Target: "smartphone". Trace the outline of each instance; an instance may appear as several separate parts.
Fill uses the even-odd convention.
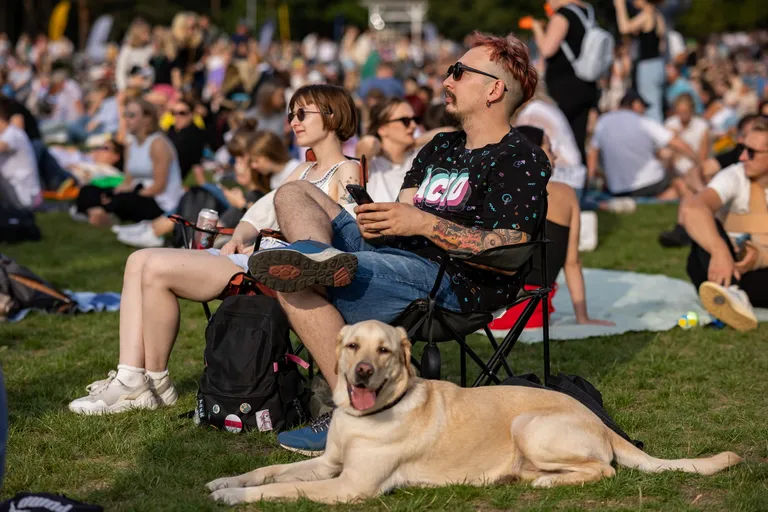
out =
[[[358,205],[370,204],[374,202],[373,200],[365,189],[365,188],[360,185],[356,184],[346,184],[346,189],[355,200]]]

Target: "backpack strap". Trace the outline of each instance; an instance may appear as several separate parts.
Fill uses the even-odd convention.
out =
[[[563,7],[574,13],[579,19],[583,25],[585,30],[584,38],[586,38],[587,31],[593,27],[595,23],[595,19],[594,10],[590,4],[586,4],[587,14],[586,18],[578,7],[572,4],[568,4]],[[560,46],[563,52],[570,63],[573,64],[576,57],[571,48],[564,38]],[[582,43],[583,45],[583,38]]]

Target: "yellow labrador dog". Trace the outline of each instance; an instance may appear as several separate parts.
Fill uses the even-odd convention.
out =
[[[674,470],[711,475],[743,460],[732,451],[701,459],[661,460],[648,455],[607,428],[599,418],[574,398],[554,391],[514,386],[496,386],[466,389],[448,382],[416,378],[409,363],[411,344],[404,330],[372,320],[342,328],[337,343],[337,383],[333,397],[338,407],[334,412],[323,456],[291,464],[269,466],[239,476],[214,480],[207,485],[213,499],[232,504],[265,500],[308,498],[325,504],[367,499],[401,486],[440,486],[458,483],[476,485],[518,479],[531,482],[534,487],[583,484],[616,474],[611,462],[648,472]]]

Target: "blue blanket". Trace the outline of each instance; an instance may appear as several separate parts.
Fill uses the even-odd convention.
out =
[[[72,292],[66,289],[65,293],[73,299],[77,304],[74,311],[78,313],[99,312],[105,311],[110,312],[118,311],[120,306],[120,294],[115,292],[93,293],[95,292]],[[35,310],[27,308],[19,311],[12,317],[7,318],[9,322],[18,322],[25,318],[28,314]]]

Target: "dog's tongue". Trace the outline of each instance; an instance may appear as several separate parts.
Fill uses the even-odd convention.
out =
[[[374,406],[376,398],[376,391],[354,386],[351,387],[351,398],[352,406],[357,410],[363,411],[369,409]]]

